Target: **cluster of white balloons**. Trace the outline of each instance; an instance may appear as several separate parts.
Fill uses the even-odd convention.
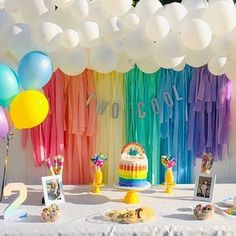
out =
[[[176,2],[164,6],[157,0],[140,0],[134,9],[131,0],[9,0],[0,0],[1,7],[0,12],[0,62],[16,64],[25,53],[34,50],[39,50],[49,54],[54,64],[54,69],[60,68],[65,74],[76,75],[80,73],[86,68],[92,69],[102,73],[107,73],[114,70],[122,73],[127,72],[133,68],[135,64],[144,72],[152,73],[162,68],[172,68],[177,71],[181,70],[188,64],[194,67],[198,67],[208,64],[209,70],[216,75],[227,74],[231,77],[236,75],[236,8],[232,0],[183,0],[181,4]],[[55,5],[59,8],[55,11]]]

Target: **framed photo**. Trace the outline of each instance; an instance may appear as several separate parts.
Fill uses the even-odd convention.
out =
[[[56,204],[60,204],[65,202],[65,199],[63,194],[62,179],[61,175],[54,175],[52,176],[48,176],[42,177],[43,190],[44,192],[45,205],[48,206],[53,203]]]
[[[213,192],[216,179],[216,175],[203,173],[200,173],[196,175],[195,184],[194,199],[197,200],[207,201],[211,202],[213,197]]]

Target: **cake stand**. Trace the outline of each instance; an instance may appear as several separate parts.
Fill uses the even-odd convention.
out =
[[[146,189],[150,188],[151,184],[148,182],[146,182],[145,185],[144,185],[140,187],[135,187],[121,186],[118,184],[114,184],[114,188],[115,187],[119,189],[127,191],[127,192],[123,199],[123,202],[127,204],[134,204],[139,202],[139,198],[137,192],[146,190]]]

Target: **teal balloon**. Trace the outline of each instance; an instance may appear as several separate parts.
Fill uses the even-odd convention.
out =
[[[53,73],[53,67],[52,62],[48,55],[42,52],[36,51],[32,51],[25,55],[21,60],[18,69],[18,78],[22,88],[25,90],[35,89],[39,89],[46,85],[51,78]]]
[[[2,64],[0,64],[0,105],[4,107],[8,107],[13,99],[19,92],[19,87],[16,74],[11,68],[6,65]]]

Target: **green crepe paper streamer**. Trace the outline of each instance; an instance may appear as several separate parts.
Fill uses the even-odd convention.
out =
[[[159,115],[154,113],[152,108],[151,101],[152,99],[157,97],[157,93],[159,85],[159,79],[160,73],[158,72],[152,74],[148,74],[144,73],[136,67],[125,74],[125,113],[126,125],[125,123],[126,131],[126,142],[135,142],[139,143],[144,147],[148,160],[148,181],[153,184],[157,184],[160,183],[160,140],[160,128]],[[137,104],[140,102],[144,102],[144,108],[142,105],[142,111],[146,114],[144,118],[140,118],[138,113]]]
[[[170,70],[162,69],[155,73],[151,74],[146,74],[140,71],[137,67],[125,74],[125,114],[126,120],[125,124],[126,130],[126,142],[139,142],[144,148],[149,161],[148,174],[148,181],[154,184],[161,184],[164,180],[165,168],[161,166],[161,155],[171,155],[177,157],[177,166],[173,169],[178,183],[192,183],[192,163],[193,157],[192,152],[188,151],[186,142],[188,127],[188,96],[189,86],[192,76],[192,67],[186,66],[184,70],[180,72]],[[154,98],[158,98],[159,113],[155,114],[151,102]],[[175,85],[178,94],[181,98],[180,102],[176,102],[176,96],[172,86]],[[173,100],[168,103],[163,97],[164,92],[168,92],[168,96]]]

